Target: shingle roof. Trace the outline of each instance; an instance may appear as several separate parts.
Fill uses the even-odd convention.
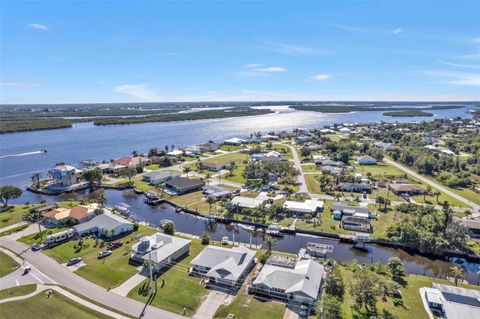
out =
[[[192,265],[198,265],[209,269],[207,276],[237,281],[242,274],[252,261],[255,255],[255,251],[249,249],[243,246],[228,248],[213,246],[207,246],[203,251],[192,260]]]
[[[313,299],[317,299],[323,276],[324,270],[323,266],[310,259],[298,261],[293,269],[274,265],[266,264],[262,269],[256,279],[254,280],[253,285],[263,285],[268,287],[282,290],[286,293],[301,293]]]
[[[185,178],[179,177],[181,178],[175,178],[170,180],[166,182],[166,185],[172,187],[182,189],[182,188],[197,187],[201,187],[205,185],[206,184],[202,181],[198,179],[191,179]]]
[[[162,262],[169,257],[186,246],[192,241],[168,235],[159,233],[155,233],[154,235],[148,236],[143,237],[140,241],[132,246],[132,250],[141,254],[145,254],[142,259],[148,260],[151,258],[152,262],[158,263]]]
[[[110,231],[115,228],[121,225],[128,224],[132,224],[131,222],[114,214],[109,212],[104,213],[99,215],[87,222],[74,226],[72,227],[78,232],[80,232],[97,227],[101,230],[106,229]]]

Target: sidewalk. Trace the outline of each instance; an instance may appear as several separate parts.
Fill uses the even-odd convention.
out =
[[[129,292],[137,286],[146,279],[148,278],[148,270],[147,270],[142,267],[139,272],[134,275],[124,282],[124,283],[117,287],[111,290],[111,292],[113,292],[122,296],[127,296]]]

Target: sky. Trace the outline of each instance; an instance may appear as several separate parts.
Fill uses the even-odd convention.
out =
[[[0,103],[63,103],[142,102],[306,100],[423,101],[480,100],[480,1],[260,1],[192,1],[120,1],[50,1],[21,1],[3,0],[0,5]]]

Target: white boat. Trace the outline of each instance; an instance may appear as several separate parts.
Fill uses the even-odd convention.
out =
[[[248,225],[242,224],[238,224],[238,226],[248,231],[250,231],[254,232],[256,228],[255,227],[255,226]]]
[[[272,236],[279,237],[283,237],[282,233],[281,235],[282,226],[273,224],[275,225],[269,225],[266,231],[266,233]]]
[[[229,240],[228,236],[223,236],[221,240],[221,244],[223,245],[227,245],[229,244]]]

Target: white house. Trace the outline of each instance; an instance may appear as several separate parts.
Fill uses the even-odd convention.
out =
[[[133,261],[145,264],[152,262],[152,266],[157,272],[167,266],[171,266],[184,256],[188,255],[191,241],[184,239],[160,233],[156,233],[150,236],[145,236],[140,239],[140,241],[132,246],[133,253],[131,257]]]
[[[230,203],[230,207],[234,208],[245,209],[243,208],[251,209],[256,208],[263,204],[266,200],[261,199],[242,196],[237,196],[233,198],[232,199]]]
[[[377,164],[377,160],[374,158],[368,155],[364,155],[364,156],[357,157],[356,162],[357,164],[364,165],[375,165]]]
[[[133,231],[134,227],[133,223],[123,218],[108,211],[105,212],[105,213],[98,215],[92,219],[87,222],[77,225],[73,226],[73,229],[81,236],[92,234],[99,236],[114,237],[122,234],[128,232]]]
[[[223,144],[228,145],[233,145],[238,146],[243,144],[247,141],[246,140],[238,138],[231,138],[224,141]]]
[[[339,131],[341,134],[345,134],[347,135],[352,133],[353,132],[349,129],[344,127],[342,128],[340,128]]]
[[[72,166],[63,164],[55,167],[50,171],[51,175],[55,182],[55,186],[65,187],[69,187],[80,182],[81,176],[83,171]]]
[[[288,257],[273,255],[269,259],[265,265],[249,287],[249,291],[255,294],[266,296],[290,303],[305,304],[313,307],[319,296],[324,274],[324,267],[312,259],[297,261]]]
[[[203,276],[208,280],[208,284],[217,284],[227,286],[237,290],[253,266],[255,257],[255,251],[249,249],[244,246],[229,248],[214,246],[207,246],[202,252],[193,259],[191,263],[192,267],[192,274]]]
[[[305,202],[287,201],[284,203],[283,208],[287,209],[291,214],[299,215],[303,215],[308,213],[312,215],[316,215],[317,212],[322,212],[324,207],[324,203],[323,201],[311,200],[306,200]]]
[[[147,182],[152,185],[157,185],[165,182],[171,179],[180,177],[180,173],[161,171],[150,171],[152,172],[145,173],[143,176],[143,180]]]

